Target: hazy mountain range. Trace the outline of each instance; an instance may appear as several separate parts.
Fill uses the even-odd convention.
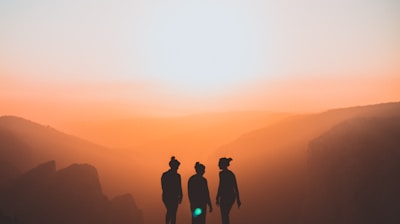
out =
[[[90,163],[98,168],[100,181],[106,194],[117,195],[126,192],[132,193],[141,209],[146,223],[154,223],[163,221],[164,211],[160,197],[159,177],[166,166],[171,153],[167,149],[171,147],[191,159],[195,159],[197,150],[205,160],[212,198],[214,198],[218,171],[216,164],[219,157],[228,156],[234,159],[231,166],[237,177],[242,198],[242,208],[232,211],[232,219],[239,223],[322,223],[351,223],[369,223],[365,220],[384,220],[378,223],[397,223],[398,217],[392,210],[399,193],[396,180],[390,181],[399,171],[395,161],[400,151],[399,139],[400,125],[400,103],[381,104],[331,110],[316,114],[295,115],[279,113],[241,113],[212,114],[181,118],[161,119],[157,118],[132,122],[121,121],[105,125],[82,125],[82,133],[87,133],[94,128],[101,131],[91,137],[91,141],[96,138],[103,139],[103,143],[120,142],[119,148],[127,147],[117,153],[109,146],[105,147],[58,131],[54,128],[46,127],[24,119],[10,116],[0,117],[0,152],[1,156],[0,183],[6,183],[37,165],[52,159],[63,167],[73,163]],[[185,207],[188,199],[184,197],[184,203],[178,213],[178,220],[188,221],[190,217]],[[183,185],[193,170],[192,165],[182,162]],[[208,216],[210,221],[219,222],[218,209]],[[381,176],[382,172],[386,174],[385,185],[370,185],[370,183],[382,181]],[[340,167],[346,163],[346,168],[337,173],[334,167]],[[121,130],[121,136],[116,128],[125,123],[125,130]],[[355,195],[362,195],[356,200],[343,200]],[[111,201],[122,204],[130,200],[120,201],[118,197]],[[351,171],[352,167],[356,167],[358,174]],[[115,132],[107,139],[107,133]],[[370,144],[372,138],[376,140],[374,144]],[[362,191],[363,187],[370,186],[367,190]],[[128,130],[134,130],[131,137]],[[347,189],[340,192],[334,189]],[[371,171],[379,173],[370,175]],[[320,170],[322,174],[314,174]],[[387,162],[375,162],[383,160]]]
[[[131,195],[128,194],[120,196],[110,200],[104,195],[98,176],[96,168],[87,164],[74,164],[60,170],[56,170],[56,165],[55,161],[49,161],[34,168],[25,173],[1,180],[0,191],[0,209],[2,216],[0,219],[1,223],[49,224],[57,223],[64,224],[80,223],[95,224],[114,224],[143,223],[143,218],[141,212],[136,206]]]

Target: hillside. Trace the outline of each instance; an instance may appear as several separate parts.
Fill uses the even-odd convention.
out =
[[[249,157],[257,157],[257,155],[267,155],[278,154],[287,156],[286,151],[289,153],[296,153],[300,146],[304,151],[307,147],[308,141],[318,136],[322,133],[328,130],[339,123],[349,119],[360,117],[390,117],[400,115],[400,102],[393,103],[388,103],[373,105],[336,109],[316,114],[309,114],[292,116],[260,129],[249,132],[244,134],[235,140],[221,147],[218,153],[219,155],[228,154],[246,156],[240,153],[245,149]],[[275,153],[277,151],[280,153]]]
[[[135,177],[139,178],[137,173],[121,172],[123,170],[130,171],[137,170],[136,164],[129,158],[124,157],[116,153],[110,149],[88,141],[62,132],[50,127],[42,125],[36,123],[22,118],[11,116],[4,116],[0,118],[0,161],[4,164],[9,164],[19,171],[24,172],[41,163],[51,160],[55,160],[60,167],[64,167],[72,163],[85,163],[94,164],[99,170],[101,174],[100,179],[107,194],[115,195],[125,192],[135,192],[138,187],[134,183],[125,181]]]
[[[3,160],[9,161],[16,165],[21,169],[26,170],[34,166],[39,163],[54,159],[62,166],[66,165],[73,162],[93,162],[93,160],[107,153],[108,149],[104,147],[70,135],[61,132],[48,126],[44,126],[22,118],[11,116],[2,116],[0,119],[0,142],[2,146],[0,150]]]
[[[400,215],[398,211],[400,203],[400,116],[389,118],[364,118],[349,120],[337,126],[315,139],[310,144],[308,156],[309,160],[309,175],[308,190],[306,194],[301,223],[313,224],[322,223],[330,224],[359,223],[371,224],[375,223],[392,224],[400,222]]]
[[[51,224],[55,223],[66,224],[76,223],[99,224],[125,224],[134,223],[143,224],[143,218],[141,212],[136,206],[131,195],[120,196],[112,200],[107,199],[102,190],[96,168],[87,164],[74,164],[60,170],[56,170],[56,165],[54,161],[50,161],[36,167],[8,182],[0,191],[0,213],[5,221],[10,217],[7,222],[11,223],[36,224]],[[115,200],[120,201],[120,203],[114,203]],[[114,219],[117,215],[120,219]]]
[[[322,113],[291,116],[280,114],[275,117],[261,113],[240,113],[237,123],[230,117],[224,118],[227,114],[197,116],[181,118],[153,120],[149,123],[128,122],[119,137],[118,125],[104,126],[82,126],[83,132],[95,127],[102,133],[112,133],[119,138],[137,145],[123,153],[91,143],[48,127],[16,117],[0,117],[0,152],[3,156],[0,165],[8,172],[0,172],[0,185],[14,179],[38,163],[54,158],[63,168],[72,163],[89,163],[95,165],[99,170],[102,189],[108,195],[118,195],[128,192],[133,194],[143,210],[143,215],[148,223],[157,223],[163,220],[164,207],[160,199],[161,192],[159,179],[162,172],[168,169],[168,160],[172,153],[179,151],[180,154],[175,154],[182,163],[180,169],[185,195],[187,178],[194,173],[193,166],[195,161],[200,161],[206,165],[207,171],[205,175],[208,180],[211,197],[215,197],[218,181],[218,158],[224,156],[233,157],[231,168],[237,176],[243,204],[239,211],[232,210],[232,219],[239,223],[261,223],[292,224],[305,217],[306,211],[302,209],[307,192],[308,180],[308,150],[309,142],[343,122],[354,119],[380,119],[400,116],[400,103],[387,103],[382,104],[330,110]],[[116,207],[133,205],[128,197],[118,197],[111,201]],[[188,202],[184,196],[183,208],[177,213],[181,220],[190,221],[190,215],[185,209]],[[210,214],[209,218],[210,222],[219,222],[218,214]],[[234,136],[241,136],[220,148],[217,147]],[[9,222],[9,217],[2,215],[0,209],[0,217]],[[122,209],[118,211],[126,215],[126,210]],[[135,130],[130,137],[129,130]],[[135,123],[139,126],[130,126]],[[131,220],[128,216],[125,220]],[[113,140],[110,138],[103,141]]]
[[[273,223],[284,223],[291,224],[296,222],[300,216],[300,212],[306,187],[307,174],[308,146],[310,141],[344,121],[357,118],[365,117],[388,118],[400,115],[400,102],[338,109],[331,110],[317,114],[297,115],[283,120],[267,127],[247,133],[236,140],[224,146],[214,155],[209,159],[216,162],[220,156],[226,156],[233,157],[232,170],[236,173],[243,198],[242,203],[247,200],[252,203],[247,207],[243,206],[240,211],[241,215],[237,219],[242,222],[249,221],[256,223],[264,222]],[[218,179],[215,174],[211,179]]]
[[[176,117],[157,117],[126,119],[119,119],[107,121],[95,121],[77,122],[67,125],[66,128],[69,132],[113,148],[127,155],[134,152],[135,156],[142,156],[142,151],[151,150],[159,154],[165,154],[165,148],[171,149],[176,153],[184,153],[189,148],[195,151],[199,151],[203,152],[207,155],[222,145],[234,140],[241,135],[247,132],[264,127],[289,116],[289,114],[267,112],[248,111],[244,112],[208,113]],[[170,157],[169,152],[165,156]]]

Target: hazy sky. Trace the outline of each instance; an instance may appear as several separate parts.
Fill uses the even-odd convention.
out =
[[[2,0],[0,6],[0,100],[2,107],[0,113],[20,113],[27,110],[37,113],[54,113],[81,110],[97,109],[101,113],[126,115],[132,113],[188,113],[221,110],[318,110],[332,107],[400,100],[400,0],[334,0],[330,1],[312,0],[281,0],[277,1],[245,0],[120,0],[106,1],[84,0],[68,1],[38,0],[34,1]]]

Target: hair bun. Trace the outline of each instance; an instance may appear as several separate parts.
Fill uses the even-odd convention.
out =
[[[205,168],[205,166],[198,161],[198,163],[197,161],[194,167],[196,170],[196,171],[199,170],[204,170]]]
[[[177,168],[180,164],[180,162],[174,157],[176,156],[172,156],[170,161],[169,164],[170,167],[176,167]]]

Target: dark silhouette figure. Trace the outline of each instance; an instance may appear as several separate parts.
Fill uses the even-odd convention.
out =
[[[241,205],[237,183],[235,175],[232,171],[228,170],[228,166],[230,165],[231,158],[227,158],[223,157],[225,158],[220,158],[219,163],[220,172],[219,175],[219,185],[216,200],[217,207],[219,205],[221,210],[222,224],[230,224],[229,218],[229,214],[232,207],[236,198],[238,209]]]
[[[161,180],[162,190],[162,199],[165,206],[167,210],[166,215],[166,224],[176,224],[176,215],[178,206],[182,201],[183,193],[182,195],[181,176],[177,172],[180,162],[174,158],[176,157],[172,157],[169,163],[170,169],[162,174]]]
[[[188,183],[188,193],[192,215],[192,224],[205,224],[206,222],[207,204],[209,207],[209,212],[212,212],[212,207],[209,192],[207,180],[203,176],[205,172],[205,166],[197,161],[195,165],[196,174],[190,177]]]

